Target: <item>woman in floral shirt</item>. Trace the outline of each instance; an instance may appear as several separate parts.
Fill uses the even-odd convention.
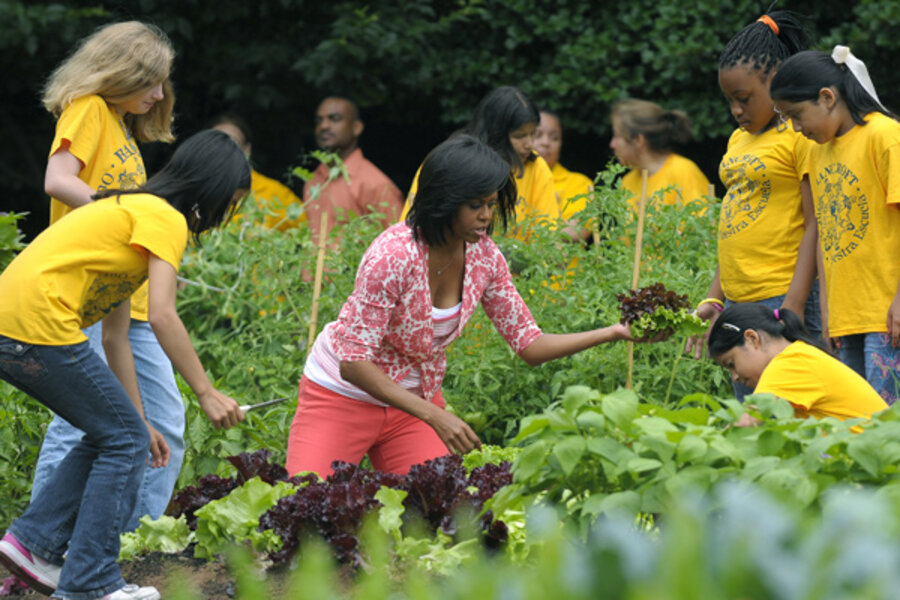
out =
[[[446,370],[446,348],[459,334],[479,304],[513,350],[532,366],[604,343],[630,339],[628,326],[620,324],[580,333],[546,334],[541,331],[514,286],[505,260],[490,236],[496,211],[504,228],[514,218],[516,189],[507,164],[487,145],[468,135],[455,135],[428,154],[421,169],[418,192],[406,221],[390,227],[371,244],[360,263],[354,290],[335,321],[327,325],[316,339],[299,385],[299,399],[288,442],[287,467],[291,474],[310,470],[327,477],[334,459],[358,463],[367,452],[375,469],[405,474],[411,466],[451,452],[467,452],[481,443],[467,423],[445,410],[440,387]]]

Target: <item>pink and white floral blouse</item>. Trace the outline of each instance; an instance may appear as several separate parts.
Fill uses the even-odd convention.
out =
[[[416,365],[421,369],[421,382],[424,398],[430,400],[441,386],[446,370],[446,347],[459,335],[480,302],[495,327],[518,355],[542,334],[525,303],[515,288],[505,259],[494,242],[487,235],[475,244],[465,244],[465,264],[460,321],[456,332],[438,344],[434,344],[431,295],[428,278],[428,249],[423,241],[414,242],[409,226],[403,221],[390,227],[375,239],[364,255],[357,273],[354,290],[344,305],[335,324],[322,332],[332,336],[331,341],[340,361],[370,360],[380,367],[394,382],[400,381]]]

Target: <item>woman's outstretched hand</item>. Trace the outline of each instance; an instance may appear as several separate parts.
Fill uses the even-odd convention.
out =
[[[469,425],[455,415],[435,405],[431,405],[433,409],[425,420],[434,430],[450,451],[460,454],[464,454],[476,448],[481,448],[481,442]]]
[[[674,333],[670,330],[665,330],[652,335],[648,335],[638,338],[633,337],[630,328],[629,324],[618,323],[610,327],[619,340],[629,341],[639,343],[654,343],[667,340]]]

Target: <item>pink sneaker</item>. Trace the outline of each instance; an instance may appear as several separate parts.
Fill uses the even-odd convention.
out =
[[[10,532],[6,532],[0,543],[0,560],[11,572],[17,576],[31,588],[41,593],[49,596],[57,589],[62,566],[52,564],[34,555],[23,546]]]
[[[160,600],[160,595],[157,589],[151,586],[141,587],[135,584],[127,584],[127,585],[113,593],[102,597],[100,600]]]

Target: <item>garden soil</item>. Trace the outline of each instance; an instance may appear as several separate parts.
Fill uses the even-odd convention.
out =
[[[151,585],[160,590],[162,598],[166,599],[176,588],[187,587],[192,588],[195,592],[193,596],[199,600],[231,600],[235,594],[234,583],[222,559],[211,561],[199,560],[183,554],[171,554],[153,553],[135,560],[120,563],[125,580],[146,586]],[[14,599],[23,598],[43,598],[43,595],[31,590],[26,590],[6,597]],[[10,576],[9,572],[0,566],[0,582]],[[280,577],[267,577],[274,588],[278,587]]]

